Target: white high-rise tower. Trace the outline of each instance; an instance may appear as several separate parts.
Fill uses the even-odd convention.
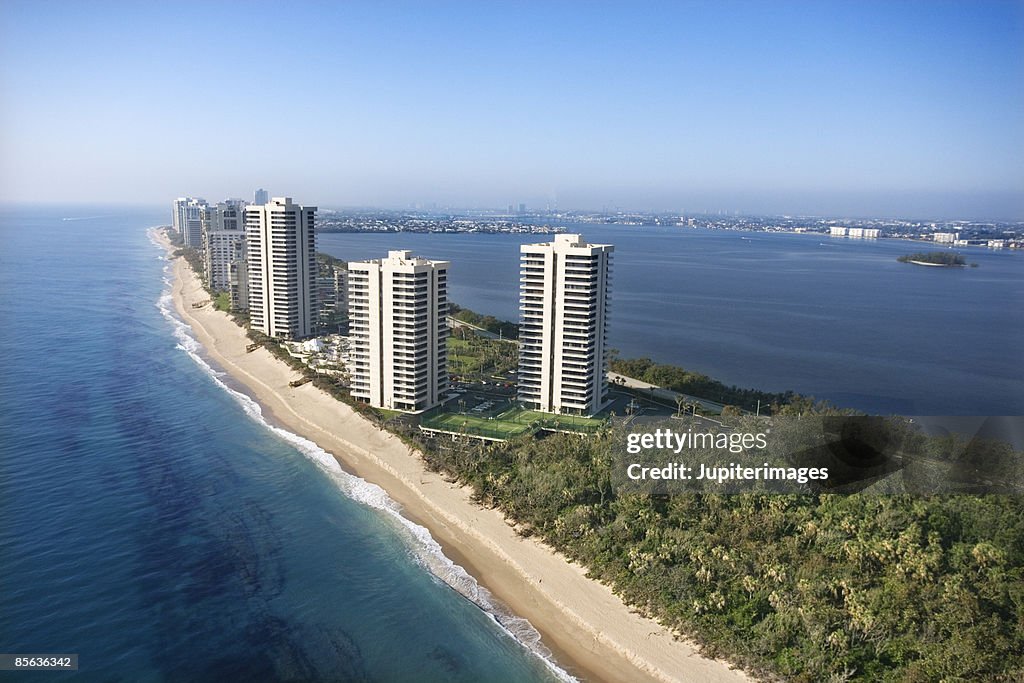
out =
[[[203,249],[201,214],[202,210],[208,207],[205,200],[199,198],[185,197],[180,197],[173,202],[173,227],[181,237],[185,245],[198,249]]]
[[[525,407],[541,411],[562,414],[594,415],[607,404],[607,331],[610,297],[610,269],[613,246],[588,244],[578,234],[555,235],[553,242],[521,245],[520,307],[521,313],[518,399]]]
[[[312,333],[317,311],[317,270],[314,220],[316,207],[301,206],[294,204],[291,198],[275,197],[264,205],[245,207],[246,251],[250,325],[271,337],[294,339],[306,337]]]
[[[350,368],[352,396],[376,407],[413,412],[426,410],[438,404],[448,385],[446,341],[448,335],[447,312],[447,271],[450,262],[429,260],[412,256],[409,251],[389,251],[388,258],[348,263],[348,291],[349,329],[353,361]]]
[[[200,212],[203,236],[205,275],[207,284],[215,291],[228,291],[230,283],[229,272],[230,263],[238,259],[240,254],[244,254],[245,233],[244,218],[245,203],[240,200],[229,199],[214,206],[203,207]]]

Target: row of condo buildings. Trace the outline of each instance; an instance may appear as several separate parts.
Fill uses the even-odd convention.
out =
[[[184,197],[175,200],[173,206],[173,226],[186,246],[200,250],[203,256],[205,280],[211,289],[229,293],[232,310],[248,311],[252,327],[272,337],[298,340],[316,332],[318,322],[343,320],[345,316],[345,268],[326,267],[322,274],[316,260],[314,220],[316,208],[297,205],[289,198],[269,198],[265,189],[255,191],[253,204],[232,198],[213,205],[200,198]]]
[[[830,228],[830,235],[836,237],[847,237],[857,239],[874,239],[879,237],[880,233],[880,229],[870,228],[851,228],[834,226]]]
[[[416,257],[408,251],[390,251],[385,258],[335,265],[327,283],[319,273],[316,258],[315,207],[296,205],[291,198],[266,198],[258,193],[254,205],[231,199],[211,207],[199,199],[185,197],[174,201],[174,226],[187,245],[203,249],[209,287],[230,293],[233,308],[249,312],[250,326],[273,338],[292,340],[313,335],[319,306],[347,307],[351,362],[349,368],[351,396],[375,407],[411,412],[425,411],[441,403],[448,388],[447,354],[448,320],[447,277],[450,262]],[[551,242],[523,245],[520,251],[520,347],[518,399],[525,407],[550,413],[594,415],[607,403],[608,324],[612,246],[588,244],[578,235],[559,234]]]

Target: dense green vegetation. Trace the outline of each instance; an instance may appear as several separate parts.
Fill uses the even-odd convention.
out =
[[[448,371],[454,377],[476,380],[487,380],[501,377],[504,381],[507,373],[516,369],[518,361],[518,348],[516,344],[483,338],[472,332],[465,334],[464,328],[457,328],[448,339]]]
[[[230,294],[227,292],[218,292],[213,300],[214,307],[218,310],[229,313],[231,312],[230,299]]]
[[[900,256],[896,259],[900,262],[917,262],[948,266],[963,266],[967,264],[965,258],[961,255],[953,252],[941,251],[933,251],[931,252],[922,252]]]
[[[202,252],[194,247],[182,246],[177,249],[174,255],[184,257],[190,266],[204,284],[205,287],[205,267]]]
[[[514,322],[500,320],[490,315],[483,315],[449,302],[449,315],[457,319],[508,339],[518,339],[518,327]]]
[[[322,273],[326,273],[328,267],[337,267],[346,265],[346,262],[331,255],[323,252],[318,251],[316,254],[316,259]]]
[[[698,639],[708,655],[725,655],[752,671],[798,681],[887,681],[1020,680],[1024,673],[1024,501],[1018,496],[797,495],[747,494],[617,495],[611,484],[614,441],[609,433],[588,439],[563,434],[498,443],[426,448],[427,463],[471,485],[479,503],[500,508],[526,534],[535,534],[587,568],[590,575],[610,584],[623,599],[674,629]]]
[[[182,236],[172,228],[168,227],[164,231],[170,242],[176,248],[172,257],[183,257],[200,280],[204,288],[213,297],[213,293],[206,281],[206,273],[203,253],[200,249],[193,247],[185,246]]]
[[[777,412],[779,406],[790,403],[796,400],[803,403],[809,401],[813,406],[814,400],[796,395],[790,391],[782,393],[774,393],[728,386],[703,374],[688,371],[678,366],[656,363],[649,358],[631,359],[623,359],[613,358],[609,368],[614,372],[671,390],[750,410],[754,410],[760,400],[762,415],[766,412],[766,406],[774,405]]]

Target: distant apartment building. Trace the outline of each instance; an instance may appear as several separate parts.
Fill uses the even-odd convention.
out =
[[[247,311],[249,306],[248,281],[248,266],[246,258],[246,245],[244,241],[240,246],[240,255],[230,262],[228,268],[228,274],[229,282],[228,287],[230,307],[235,311]]]
[[[336,312],[339,317],[348,319],[348,267],[345,263],[344,265],[336,265],[333,270],[333,281],[336,300]]]
[[[845,236],[854,239],[871,239],[878,238],[881,230],[873,228],[833,227],[830,230],[830,235],[838,237]]]
[[[312,335],[317,312],[317,273],[315,231],[314,226],[316,207],[300,206],[287,197],[275,197],[265,204],[245,207],[245,220],[248,298],[251,327],[271,337],[286,339],[298,339]]]
[[[228,291],[230,286],[229,264],[238,259],[240,253],[244,254],[245,232],[244,214],[245,202],[237,199],[230,199],[213,206],[204,207],[200,212],[202,229],[205,272],[207,283],[213,289],[219,291]]]
[[[181,197],[173,201],[173,215],[172,220],[173,228],[181,237],[186,246],[198,249],[203,249],[202,234],[201,211],[207,207],[206,200],[199,198]]]
[[[321,266],[319,281],[319,323],[324,331],[338,332],[343,328],[348,316],[348,288],[347,284],[348,274],[347,266],[343,261]]]
[[[933,235],[933,240],[938,243],[946,243],[951,244],[959,238],[959,233],[947,232],[935,232]]]
[[[261,188],[254,191],[254,204],[258,205],[262,205],[266,204],[269,200],[269,195],[267,191]]]
[[[351,396],[376,407],[412,412],[427,410],[439,404],[448,385],[446,342],[448,334],[447,277],[449,262],[429,260],[413,256],[410,251],[389,251],[387,258],[348,263],[348,313],[349,317]]]
[[[607,328],[609,317],[612,245],[587,244],[579,234],[557,234],[552,242],[522,245],[520,262],[520,308],[521,314],[518,401],[526,407],[540,411],[561,414],[594,415],[607,404],[607,365],[608,361]]]

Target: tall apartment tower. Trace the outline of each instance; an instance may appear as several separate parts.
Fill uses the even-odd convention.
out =
[[[258,205],[262,205],[266,204],[269,200],[269,195],[267,191],[261,188],[254,191],[254,204]]]
[[[234,311],[247,311],[249,303],[248,298],[248,265],[246,257],[246,244],[244,241],[238,245],[235,256],[228,266],[228,287],[230,308]]]
[[[240,250],[239,245],[244,245],[246,237],[244,221],[244,212],[245,204],[242,200],[230,199],[213,206],[203,207],[200,212],[203,238],[205,274],[207,283],[212,289],[219,291],[228,291],[230,282],[229,266],[232,261],[237,260]]]
[[[208,207],[206,201],[200,198],[180,197],[173,202],[173,227],[182,238],[185,246],[203,249],[201,214],[202,210]]]
[[[557,234],[552,242],[522,245],[520,263],[520,307],[521,315],[518,401],[526,407],[540,411],[561,414],[592,415],[600,411],[607,402],[607,331],[610,297],[610,268],[613,245],[587,244],[579,234]]]
[[[275,197],[265,204],[245,207],[246,252],[250,326],[271,337],[286,339],[297,339],[310,336],[316,320],[317,304],[317,273],[314,219],[316,208],[294,204],[291,198]]]
[[[349,327],[352,361],[350,368],[352,396],[376,407],[412,412],[427,410],[437,405],[448,385],[446,341],[448,335],[447,312],[447,261],[434,261],[412,256],[410,251],[389,251],[388,258],[348,263],[348,293]]]

